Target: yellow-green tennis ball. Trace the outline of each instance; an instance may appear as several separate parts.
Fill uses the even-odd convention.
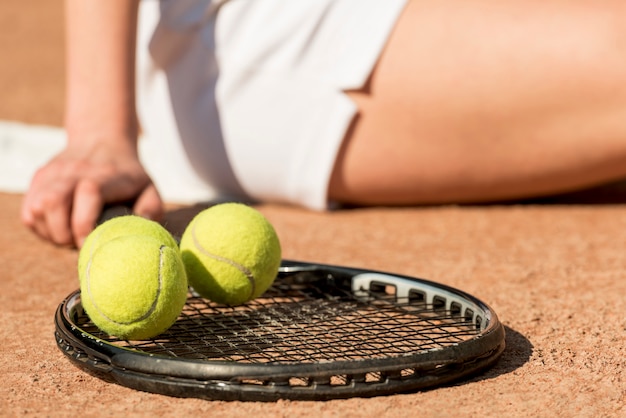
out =
[[[173,248],[177,247],[178,244],[171,234],[160,223],[135,215],[125,215],[110,219],[96,227],[87,237],[79,253],[78,263],[79,279],[83,279],[86,262],[94,253],[98,247],[112,239],[129,235],[140,235],[151,236],[158,240],[162,241],[167,245]]]
[[[225,203],[206,209],[195,216],[185,230],[181,239],[180,247],[190,286],[200,295],[215,302],[230,305],[239,305],[262,295],[272,284],[277,274],[281,260],[281,249],[278,237],[272,225],[259,211],[244,204],[232,203]]]
[[[175,321],[181,312],[186,300],[188,288],[186,275],[179,250],[169,242],[144,235],[127,235],[114,238],[99,246],[86,262],[85,273],[81,283],[81,299],[83,307],[94,324],[108,334],[122,339],[137,340],[152,338],[168,329]]]

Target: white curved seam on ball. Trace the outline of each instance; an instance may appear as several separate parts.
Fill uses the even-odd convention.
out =
[[[103,312],[100,309],[91,293],[90,280],[89,274],[92,260],[90,259],[87,265],[86,271],[87,287],[89,296],[97,312],[108,321],[120,325],[130,325],[148,318],[156,310],[156,306],[158,302],[163,284],[162,278],[163,262],[163,249],[167,247],[163,245],[159,249],[159,259],[158,282],[157,292],[150,308],[145,314],[138,318],[131,321],[125,322],[117,321],[111,318]]]
[[[192,229],[192,237],[196,248],[203,254],[218,261],[226,263],[237,269],[246,276],[249,281],[251,286],[251,290],[248,299],[249,299],[254,295],[255,291],[255,285],[256,281],[254,276],[250,270],[246,267],[238,263],[233,260],[214,254],[208,251],[202,246],[198,240],[196,233],[196,225],[194,225]]]

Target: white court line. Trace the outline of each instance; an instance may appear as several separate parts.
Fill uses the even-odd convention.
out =
[[[27,124],[16,122],[0,121],[0,190],[7,192],[22,193],[26,190],[36,169],[47,161],[64,147],[65,141],[65,132],[62,128]]]
[[[36,170],[64,148],[66,140],[65,129],[52,126],[34,125],[10,121],[0,121],[0,192],[19,193],[25,193]],[[162,197],[166,202],[181,203],[193,203],[206,199],[204,191],[172,180],[167,171],[162,168],[168,167],[168,156],[157,148],[154,141],[141,139],[140,143],[140,157],[147,171],[157,186]]]

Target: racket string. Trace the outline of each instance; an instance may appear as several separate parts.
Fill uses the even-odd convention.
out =
[[[168,331],[153,340],[143,341],[122,341],[103,334],[86,317],[79,319],[79,324],[95,335],[117,345],[154,354],[163,354],[175,357],[206,360],[218,360],[257,363],[297,363],[384,358],[446,347],[473,338],[477,333],[476,329],[463,318],[451,312],[421,303],[412,305],[407,301],[399,301],[392,297],[372,293],[367,300],[355,299],[349,292],[324,294],[324,289],[309,286],[305,288],[275,286],[261,298],[242,306],[228,307],[214,304],[202,298],[190,294],[182,315]],[[410,369],[402,373],[412,374]],[[374,380],[379,377],[364,377]]]
[[[493,364],[504,349],[504,330],[495,313],[481,301],[458,290],[421,279],[347,268],[287,262],[271,289],[261,297],[242,306],[232,307],[217,305],[191,292],[181,315],[169,330],[153,339],[145,341],[126,341],[104,334],[89,319],[82,308],[79,291],[73,293],[59,306],[55,317],[57,345],[76,364],[104,378],[134,388],[178,396],[236,400],[329,399],[387,394],[430,387],[451,381]]]

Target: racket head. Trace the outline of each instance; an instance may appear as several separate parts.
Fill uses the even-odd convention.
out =
[[[275,284],[261,298],[239,307],[219,306],[191,293],[181,316],[169,330],[149,341],[124,341],[104,334],[91,323],[80,302],[80,291],[73,292],[57,308],[55,320],[57,346],[74,364],[103,379],[139,390],[173,396],[220,400],[273,401],[278,399],[317,400],[384,395],[427,389],[461,379],[491,366],[504,350],[504,329],[496,314],[487,304],[460,290],[423,279],[368,270],[290,261],[283,261]]]

